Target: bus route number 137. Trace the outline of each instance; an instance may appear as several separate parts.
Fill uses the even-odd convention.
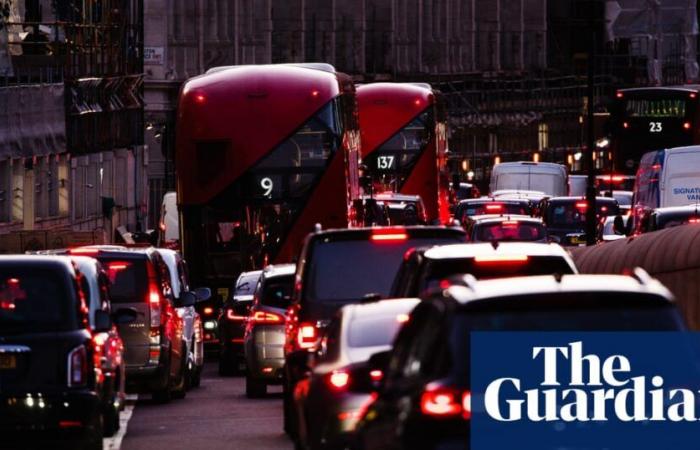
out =
[[[382,170],[389,170],[394,168],[394,166],[395,156],[378,156],[377,161],[377,169]]]

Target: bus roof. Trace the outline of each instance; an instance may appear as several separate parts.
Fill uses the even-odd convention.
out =
[[[285,140],[305,122],[341,93],[341,89],[353,89],[348,76],[295,65],[252,65],[227,68],[192,78],[185,83],[181,91],[178,107],[176,157],[178,166],[192,169],[179,172],[179,201],[184,205],[205,203],[213,198],[239,177],[269,151]],[[205,150],[208,157],[216,160],[215,176],[203,176],[198,171],[198,159]],[[204,144],[207,148],[199,149]]]
[[[664,86],[646,87],[636,87],[632,88],[618,89],[617,92],[626,93],[639,93],[648,92],[671,91],[696,92],[700,92],[700,85],[694,84],[689,84],[687,85]]]
[[[365,156],[374,151],[435,101],[435,96],[431,87],[425,83],[374,83],[358,86],[357,90],[362,146],[362,155]]]

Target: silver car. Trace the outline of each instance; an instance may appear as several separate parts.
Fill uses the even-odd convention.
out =
[[[190,388],[199,386],[204,363],[204,354],[201,325],[201,319],[193,306],[176,308],[177,315],[183,320],[183,337],[187,345],[186,386]],[[186,262],[178,252],[168,249],[158,249],[168,269],[173,295],[177,300],[182,293],[190,290]],[[193,291],[198,301],[207,300],[211,294],[209,288],[200,288]]]
[[[293,293],[296,266],[292,263],[283,265],[271,265],[264,269],[258,282],[249,315],[244,340],[247,369],[246,378],[246,395],[250,398],[263,397],[266,393],[268,384],[281,384],[283,375],[285,334],[285,315]]]

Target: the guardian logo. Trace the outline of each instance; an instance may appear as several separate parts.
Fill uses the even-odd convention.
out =
[[[492,419],[501,422],[512,422],[526,419],[533,422],[584,422],[618,420],[624,422],[666,421],[675,422],[689,422],[698,421],[696,407],[699,391],[676,386],[667,388],[662,374],[642,375],[635,374],[633,362],[623,354],[615,354],[602,358],[593,353],[585,354],[582,340],[563,346],[531,346],[531,359],[541,368],[537,389],[523,389],[524,384],[532,385],[532,380],[523,380],[517,377],[500,377],[487,384],[484,393],[484,405],[486,414]],[[567,373],[566,379],[562,379],[561,373]]]

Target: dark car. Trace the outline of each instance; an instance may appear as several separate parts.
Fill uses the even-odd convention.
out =
[[[244,337],[250,310],[253,304],[253,299],[262,271],[256,271],[244,272],[240,274],[235,284],[231,290],[230,298],[225,303],[218,321],[218,327],[220,339],[219,370],[219,375],[234,375],[243,371],[245,366]]]
[[[640,222],[639,230],[644,233],[665,229],[687,224],[695,225],[700,224],[700,207],[696,205],[685,206],[658,208],[651,211],[647,214],[643,216]]]
[[[422,198],[418,195],[411,195],[392,193],[383,193],[373,196],[379,205],[383,205],[388,215],[388,225],[397,226],[425,225],[427,222],[426,212]]]
[[[299,418],[298,435],[302,448],[319,449],[329,449],[344,448],[351,443],[353,431],[365,408],[375,397],[374,391],[383,374],[377,370],[371,370],[367,360],[375,353],[389,350],[398,330],[408,320],[408,315],[420,299],[392,299],[376,302],[348,305],[342,308],[328,326],[318,350],[312,361],[308,376],[298,383],[294,395],[295,408]]]
[[[504,199],[482,198],[470,199],[460,201],[456,207],[454,215],[454,219],[458,220],[463,224],[471,217],[485,215],[531,215],[532,209],[532,205],[530,200],[524,198],[520,199]]]
[[[176,312],[176,308],[194,306],[197,297],[191,292],[183,292],[177,300],[171,287],[169,269],[158,251],[154,248],[130,248],[115,246],[89,246],[66,250],[69,255],[91,256],[101,262],[110,280],[111,286],[111,300],[114,305],[136,309],[139,315],[133,323],[119,325],[119,331],[126,348],[125,354],[127,382],[127,391],[152,394],[157,401],[166,402],[173,396],[181,398],[186,395],[187,344],[184,335],[184,322]]]
[[[385,368],[385,378],[376,401],[370,405],[358,427],[359,449],[429,449],[436,448],[469,449],[471,412],[470,391],[470,332],[478,331],[684,331],[683,321],[667,290],[644,274],[637,277],[600,275],[568,275],[560,278],[551,276],[514,278],[507,283],[497,280],[474,282],[466,279],[427,298],[416,307],[406,325],[399,333]]]
[[[461,228],[431,227],[412,227],[363,228],[320,231],[309,235],[305,240],[297,266],[294,292],[287,316],[285,344],[284,401],[284,429],[292,434],[295,426],[291,406],[291,395],[298,380],[302,378],[309,353],[317,345],[321,331],[339,308],[347,304],[361,302],[365,296],[384,297],[389,295],[392,282],[405,252],[411,247],[465,242],[465,234]]]
[[[0,256],[0,437],[0,447],[5,446],[26,448],[35,445],[45,448],[54,448],[57,442],[73,448],[102,449],[102,436],[114,434],[118,428],[118,413],[123,404],[124,388],[121,341],[116,333],[113,320],[123,325],[135,319],[136,311],[124,309],[112,312],[108,291],[108,281],[94,261],[74,261],[66,257],[44,256]],[[79,266],[86,271],[80,273]]]
[[[427,290],[438,287],[442,280],[458,274],[470,274],[478,279],[484,279],[557,274],[574,274],[578,272],[568,252],[556,244],[522,243],[513,242],[498,244],[467,244],[417,248],[408,251],[398,271],[391,290],[391,297],[417,297]]]
[[[553,197],[542,201],[537,207],[551,239],[563,245],[571,245],[586,244],[585,232],[586,212],[588,208],[588,203],[585,198],[577,197]],[[616,199],[607,197],[596,197],[596,216],[598,224],[602,225],[606,217],[620,215],[620,209]]]
[[[246,395],[250,398],[263,397],[266,393],[268,385],[282,384],[283,375],[285,332],[285,319],[286,311],[289,306],[294,287],[296,264],[291,264],[269,265],[263,270],[257,285],[254,295],[253,303],[250,309],[244,338],[246,367]]]
[[[485,242],[537,242],[546,243],[548,240],[547,231],[541,219],[527,216],[511,215],[496,216],[488,215],[476,216],[467,219],[464,225],[467,235],[467,240],[474,243]]]

